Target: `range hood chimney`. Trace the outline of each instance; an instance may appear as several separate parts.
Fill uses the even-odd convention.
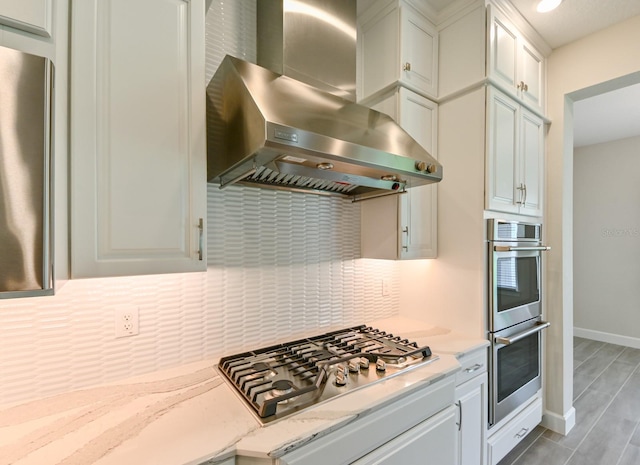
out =
[[[442,166],[387,115],[355,103],[356,0],[259,0],[258,5],[258,66],[230,56],[226,57],[207,86],[208,180],[223,188],[233,183],[321,194],[335,194],[349,196],[356,200],[403,192],[406,188],[437,182],[442,179]]]

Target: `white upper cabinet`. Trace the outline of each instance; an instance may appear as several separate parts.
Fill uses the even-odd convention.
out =
[[[364,201],[361,206],[362,222],[361,226],[362,232],[362,256],[366,258],[401,259],[435,258],[437,254],[437,184],[408,188],[407,193]],[[398,87],[382,97],[372,108],[389,115],[432,155],[436,157],[437,119],[437,104],[403,87]]]
[[[53,0],[0,0],[0,24],[2,24],[46,37],[51,37],[52,27],[52,6]]]
[[[544,125],[542,119],[525,108],[508,95],[490,87],[487,98],[488,112],[487,136],[486,208],[490,210],[534,216],[542,216]]]
[[[456,96],[487,81],[513,97],[539,115],[544,115],[545,67],[545,56],[512,22],[492,4],[488,1],[486,6],[481,3],[451,19],[439,28],[439,99],[445,100]]]
[[[400,84],[420,94],[433,98],[437,97],[438,34],[433,24],[406,0],[379,0],[358,18],[358,100],[364,100],[379,92],[387,90],[391,87]]]
[[[488,75],[495,85],[522,101],[529,107],[542,113],[544,104],[544,56],[534,48],[510,22],[491,5],[488,5],[488,33]]]
[[[71,195],[72,277],[87,277],[163,273],[205,270],[206,170],[204,47],[204,0],[74,0],[72,8],[71,125]]]

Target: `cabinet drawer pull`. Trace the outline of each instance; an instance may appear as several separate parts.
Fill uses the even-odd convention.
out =
[[[528,91],[528,85],[522,81],[521,80],[517,87],[520,90],[524,92]]]
[[[409,62],[405,62],[407,63],[404,63],[402,69],[407,72],[411,71],[411,64]]]
[[[467,373],[472,373],[478,370],[484,366],[481,364],[476,364],[472,366],[465,369],[464,371]]]
[[[523,428],[514,436],[518,439],[523,439],[521,438],[525,437],[529,430],[529,428]]]

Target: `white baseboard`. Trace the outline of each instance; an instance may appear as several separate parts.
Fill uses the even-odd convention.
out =
[[[571,429],[575,426],[575,408],[572,406],[568,412],[564,415],[559,415],[553,412],[545,410],[542,420],[541,425],[546,428],[551,430],[564,436],[568,434]]]
[[[640,349],[640,338],[631,337],[587,329],[574,327],[574,336],[580,337],[593,340],[625,346]]]

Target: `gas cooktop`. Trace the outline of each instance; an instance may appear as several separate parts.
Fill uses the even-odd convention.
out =
[[[428,346],[420,347],[415,343],[365,325],[361,325],[289,342],[221,358],[218,369],[260,421],[264,424],[354,390],[398,374],[413,367],[419,366],[437,359]]]

